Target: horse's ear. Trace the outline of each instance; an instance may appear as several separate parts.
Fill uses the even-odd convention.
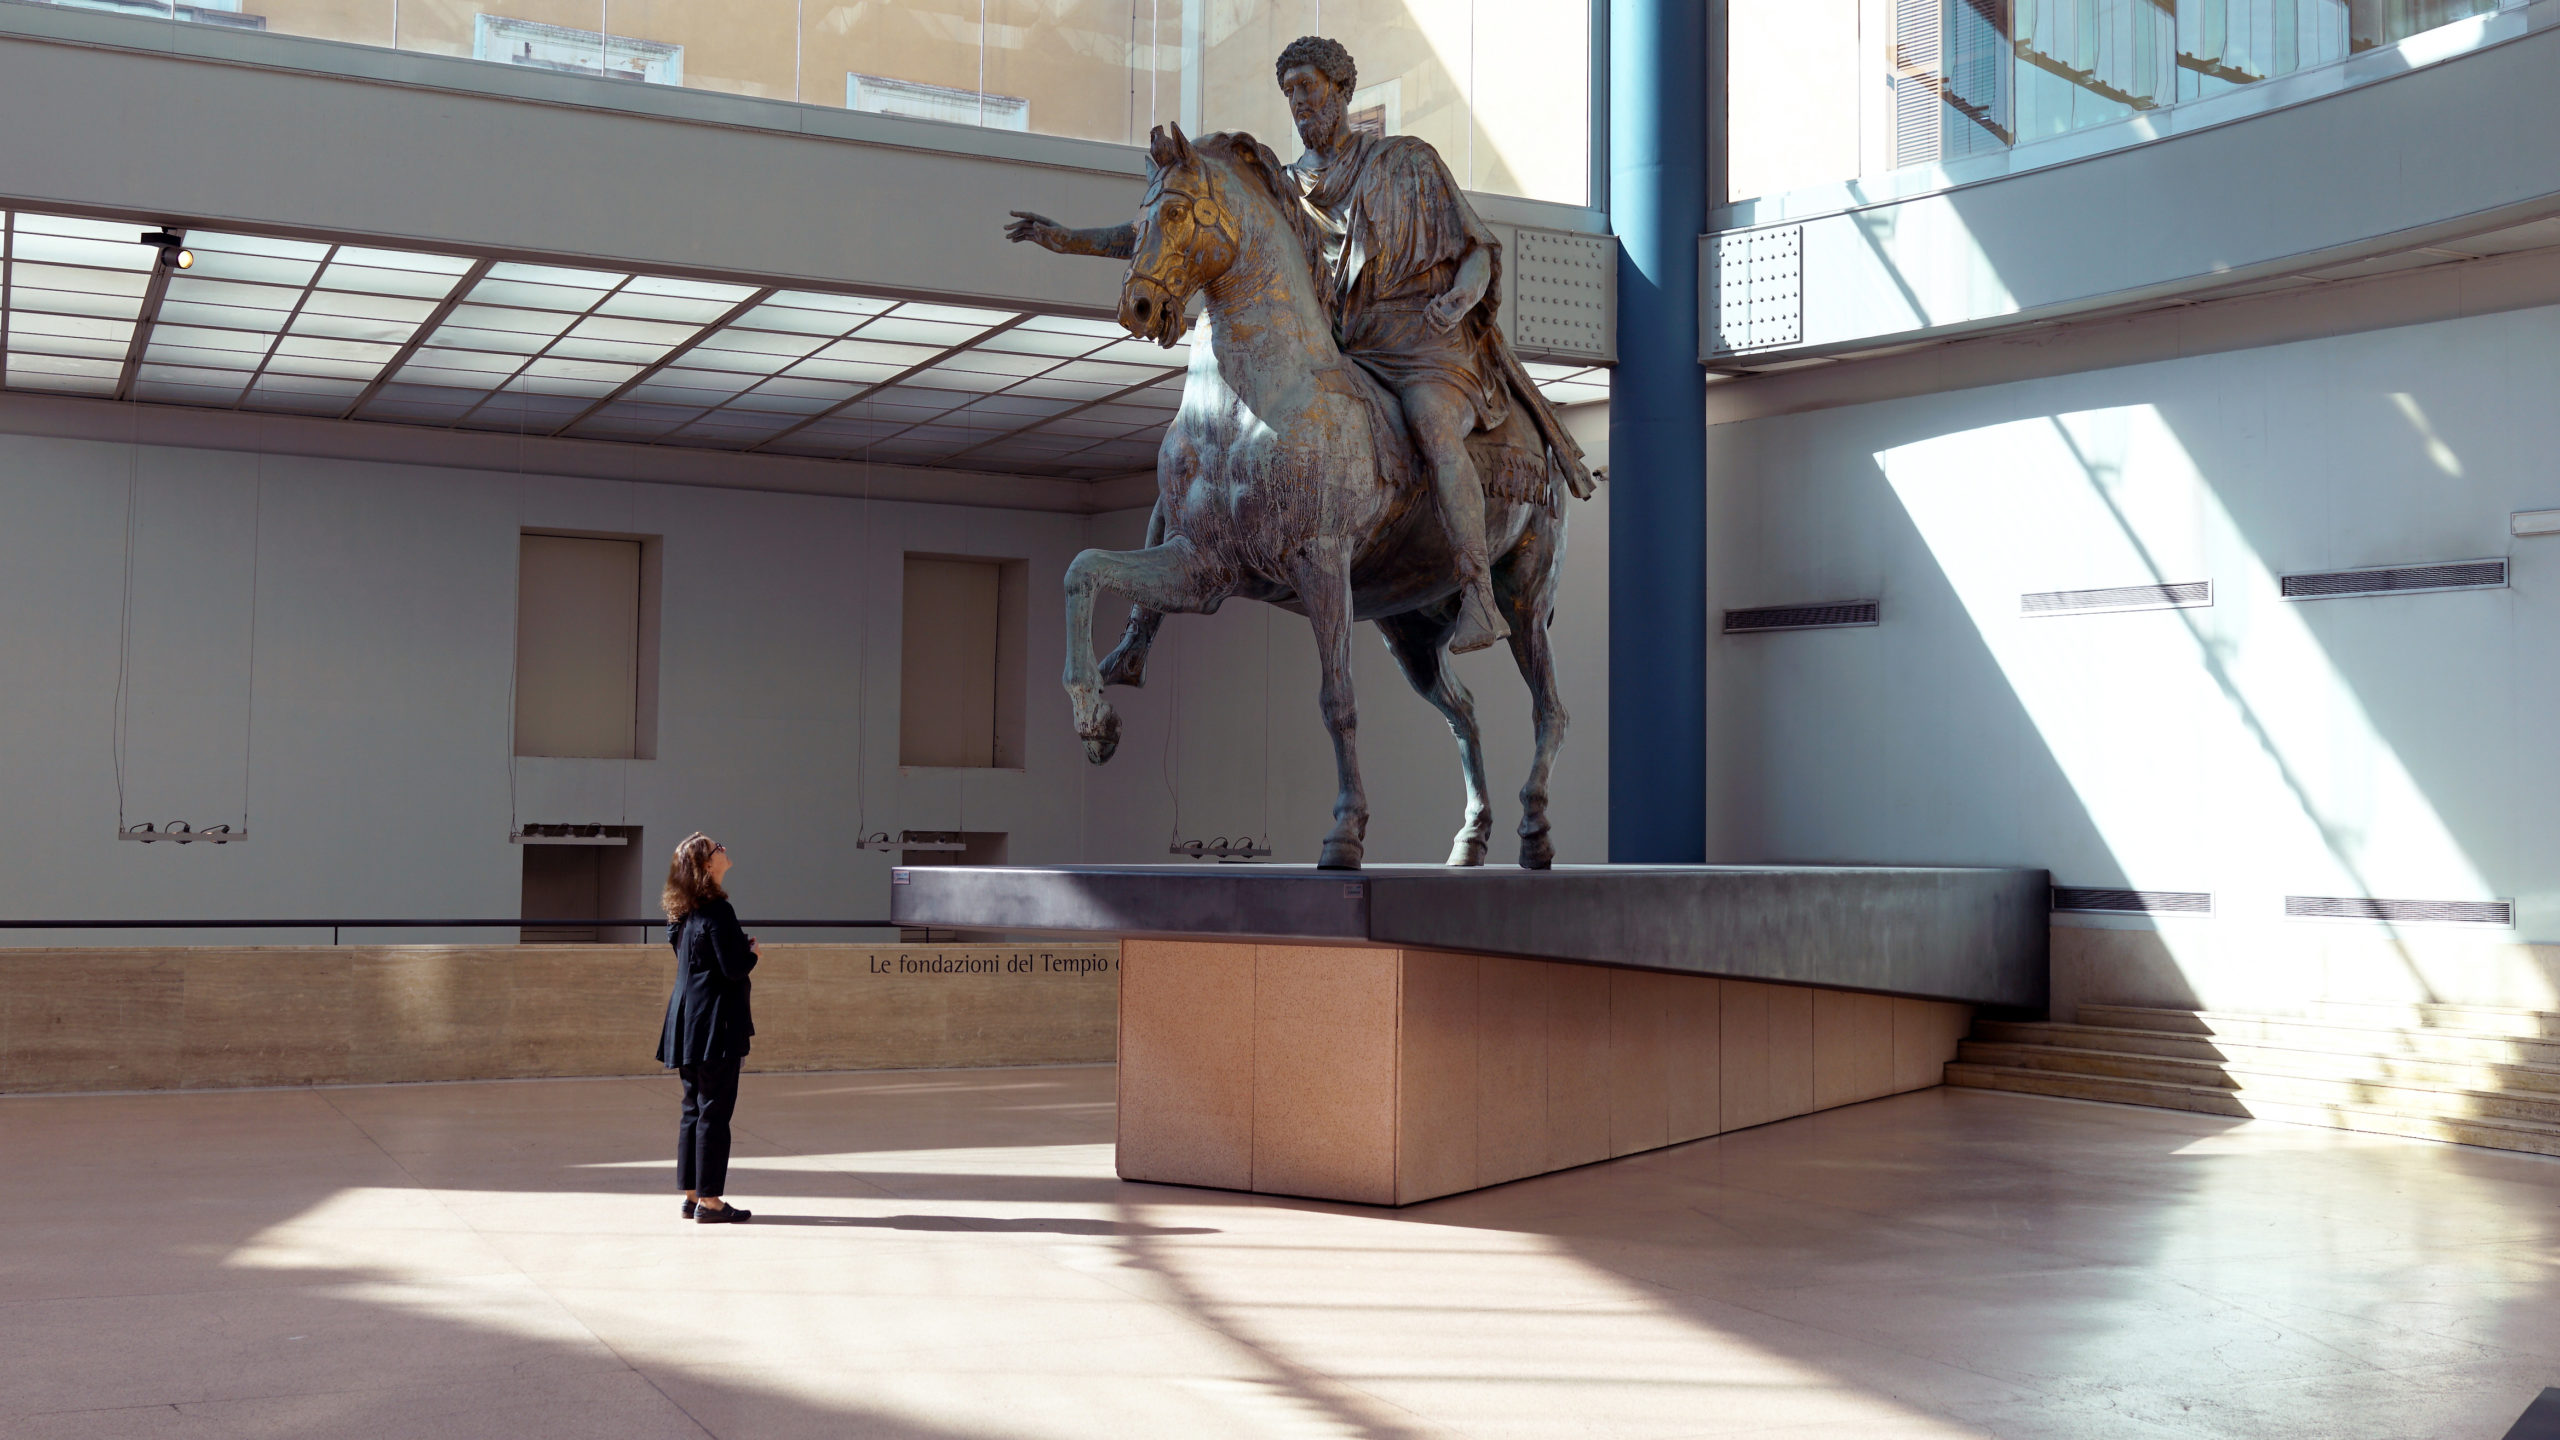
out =
[[[1168,126],[1174,151],[1182,160],[1187,162],[1197,157],[1191,141],[1187,138],[1177,122],[1168,121]]]
[[[1156,126],[1150,133],[1149,157],[1151,164],[1159,168],[1172,168],[1181,164],[1190,156],[1191,148],[1176,125],[1171,126],[1169,134],[1167,126]]]

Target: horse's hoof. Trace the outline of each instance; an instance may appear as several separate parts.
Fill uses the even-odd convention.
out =
[[[1090,764],[1101,765],[1106,763],[1115,755],[1120,736],[1120,722],[1116,713],[1106,709],[1093,733],[1084,736],[1086,753]]]
[[[1484,864],[1488,848],[1488,838],[1471,832],[1463,832],[1456,838],[1446,863],[1448,867],[1479,867]]]
[[[1114,649],[1101,663],[1099,673],[1102,685],[1144,688],[1144,658],[1134,654],[1125,644]]]
[[[1533,837],[1523,837],[1521,842],[1519,864],[1521,868],[1529,870],[1546,870],[1552,868],[1555,852],[1550,836],[1543,834]]]
[[[1361,868],[1364,855],[1364,846],[1360,841],[1346,840],[1329,840],[1323,846],[1318,863],[1319,869],[1346,870],[1357,870]]]

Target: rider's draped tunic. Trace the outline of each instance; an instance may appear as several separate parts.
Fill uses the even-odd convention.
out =
[[[1473,401],[1478,429],[1500,438],[1493,455],[1474,447],[1490,493],[1552,506],[1562,500],[1550,483],[1550,468],[1572,494],[1587,497],[1594,488],[1583,455],[1514,357],[1495,322],[1502,262],[1500,243],[1472,209],[1435,149],[1420,138],[1356,135],[1332,164],[1311,149],[1285,172],[1298,186],[1303,215],[1316,232],[1319,281],[1339,349],[1397,393],[1432,379],[1453,387]],[[1449,289],[1468,254],[1481,246],[1494,266],[1483,300],[1450,332],[1435,331],[1424,312]],[[1512,425],[1516,405],[1527,425]]]

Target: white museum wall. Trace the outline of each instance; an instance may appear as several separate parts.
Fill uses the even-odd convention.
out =
[[[854,848],[859,829],[1003,831],[1013,863],[1162,860],[1173,815],[1161,761],[1173,732],[1186,834],[1273,833],[1280,860],[1312,859],[1333,795],[1328,743],[1314,713],[1312,649],[1302,622],[1241,601],[1216,618],[1169,621],[1155,689],[1112,692],[1130,727],[1118,761],[1098,772],[1084,761],[1060,690],[1063,568],[1086,544],[1135,542],[1144,516],[1095,517],[0,435],[0,735],[0,806],[15,837],[0,873],[0,915],[12,918],[498,918],[520,913],[522,864],[510,821],[600,821],[641,826],[652,858],[693,828],[732,844],[742,910],[780,918],[867,918],[885,913],[890,854]],[[665,537],[656,759],[509,761],[518,534],[525,528]],[[1028,561],[1027,740],[1021,769],[923,770],[898,765],[901,555],[907,551]],[[1458,814],[1456,767],[1447,733],[1363,627],[1363,747],[1373,803],[1372,861],[1441,859]],[[1605,508],[1580,505],[1560,646],[1580,724],[1559,768],[1554,813],[1569,858],[1598,860],[1605,833]],[[1482,698],[1504,839],[1528,748],[1525,697],[1505,658],[1461,662]],[[124,818],[248,826],[248,841],[226,846],[119,843],[116,714],[120,657],[125,691]],[[312,943],[311,932],[17,932],[0,943]],[[346,941],[491,940],[482,932],[347,932]],[[133,497],[130,644],[123,637],[128,497]]]
[[[1729,424],[1710,429],[1710,608],[1880,597],[1879,627],[1723,637],[1709,641],[1711,859],[2014,864],[2050,868],[2057,884],[2212,892],[2212,917],[2057,919],[2056,1013],[2088,999],[2294,1007],[2316,999],[2463,999],[2554,1008],[2549,943],[2560,936],[2560,759],[2544,738],[2560,688],[2560,539],[2511,539],[2509,512],[2560,505],[2548,458],[2560,444],[2548,378],[2560,364],[2560,310],[2547,307]],[[2288,603],[2273,578],[2291,571],[2511,556],[2511,589]],[[2288,894],[2515,901],[2516,928],[2282,919]],[[2210,608],[2027,619],[2023,593],[2201,579],[2216,586]],[[2138,944],[2073,930],[2145,931]]]

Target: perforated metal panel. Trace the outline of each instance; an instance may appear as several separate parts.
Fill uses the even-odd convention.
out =
[[[1840,628],[1874,626],[1880,624],[1880,603],[1874,599],[1806,605],[1764,607],[1728,610],[1724,613],[1723,630],[1726,634],[1817,628]]]
[[[2207,607],[2213,603],[2212,581],[2200,581],[2030,593],[2021,596],[2022,615],[2032,617],[2158,609]]]
[[[2287,574],[2280,578],[2281,595],[2288,599],[2311,599],[2419,593],[2466,589],[2505,588],[2508,583],[2508,564],[2503,558],[2450,563],[2374,567],[2340,571]]]
[[[1787,226],[1761,230],[1725,233],[1707,237],[1707,284],[1703,301],[1706,311],[1703,346],[1708,356],[1800,343],[1802,336],[1803,226]]]
[[[2055,886],[2052,890],[2051,908],[2057,911],[2095,913],[2172,914],[2208,915],[2213,912],[2213,896],[2208,892],[2173,892],[2104,888]]]
[[[1522,355],[1610,363],[1616,359],[1614,340],[1616,240],[1611,238],[1520,226],[1509,258],[1512,277],[1511,339]]]
[[[2289,918],[2366,920],[2426,923],[2458,923],[2509,926],[2513,925],[2513,903],[2502,900],[2422,900],[2361,897],[2286,896],[2285,913]]]

